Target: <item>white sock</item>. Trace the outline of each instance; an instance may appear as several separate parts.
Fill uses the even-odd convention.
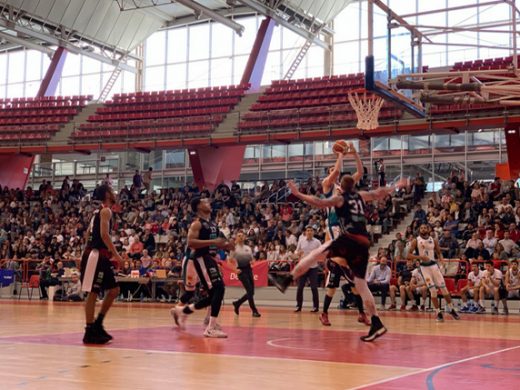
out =
[[[482,299],[480,300],[479,301],[479,305],[482,307],[484,307],[484,303]]]
[[[208,327],[210,328],[214,328],[216,326],[217,322],[217,317],[210,316],[209,320],[209,324]]]

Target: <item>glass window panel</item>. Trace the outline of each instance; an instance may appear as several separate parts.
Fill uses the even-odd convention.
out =
[[[189,27],[189,57],[190,61],[209,58],[209,24],[205,24],[203,25],[197,25]]]
[[[185,161],[185,154],[183,150],[168,150],[166,151],[165,152],[165,168],[168,169],[178,167],[184,167]]]
[[[228,57],[232,55],[232,51],[233,47],[231,43],[233,39],[234,32],[229,28],[219,23],[211,23],[212,39],[212,50],[211,55],[213,58],[220,57]]]
[[[273,30],[273,32],[270,45],[269,47],[270,51],[278,50],[281,48],[282,40],[282,36],[281,32],[282,28],[280,25],[276,25]]]
[[[286,153],[285,149],[285,145],[273,145],[272,148],[272,157],[285,157]]]
[[[67,52],[67,56],[65,60],[63,69],[62,74],[62,76],[67,76],[78,75],[80,74],[81,64],[81,56],[76,54],[68,53]]]
[[[27,97],[32,97],[37,95],[41,82],[42,81],[39,80],[35,81],[30,81],[25,84],[25,91],[24,96]]]
[[[179,28],[168,31],[168,63],[177,62],[185,62],[187,59],[187,47],[188,43],[187,34],[187,28]]]
[[[8,70],[9,82],[20,82],[24,80],[25,55],[25,51],[15,52],[9,53],[9,66]]]
[[[242,36],[243,37],[235,36],[235,54],[249,54],[254,43],[256,37],[257,29],[257,17],[251,17],[249,18],[241,18],[238,22],[244,26],[245,30]]]
[[[238,56],[234,58],[233,77],[233,84],[239,84],[241,80],[244,71],[248,58],[248,56]]]
[[[225,58],[223,59],[216,59],[211,61],[211,69],[210,67],[211,75],[211,86],[223,85],[227,85],[232,84],[232,58]]]
[[[166,89],[172,90],[177,89],[185,89],[187,84],[186,81],[186,62],[181,64],[171,65],[167,66],[167,76]]]
[[[208,81],[209,71],[209,67],[210,61],[198,61],[196,62],[189,63],[188,72],[188,88],[194,88],[205,87],[209,85],[209,79]]]
[[[302,156],[303,154],[303,144],[299,143],[300,144],[292,144],[288,145],[288,155],[289,157],[296,156]]]
[[[341,43],[334,46],[335,53],[334,54],[334,74],[343,74],[354,73],[358,71],[360,65],[359,50],[359,42],[351,42],[349,43]]]
[[[7,59],[8,55],[7,54],[3,54],[1,55],[0,56],[0,84],[6,84],[7,82],[7,78],[8,74],[7,69]]]
[[[156,66],[154,67],[149,67],[145,68],[145,90],[151,91],[160,90],[164,89],[164,66]]]
[[[129,92],[135,91],[135,74],[134,74],[130,72],[123,71],[120,76],[121,77],[122,77],[122,92],[126,93]]]
[[[5,85],[0,85],[0,98],[6,98],[7,86]]]
[[[92,94],[94,97],[98,97],[101,91],[101,74],[97,73],[99,74],[88,75],[82,76],[82,86],[81,95],[88,95]],[[116,93],[113,89],[110,93]]]
[[[423,136],[410,136],[408,145],[410,150],[426,149],[430,149],[430,137],[427,135]]]
[[[17,83],[15,84],[11,84],[7,85],[7,97],[11,98],[16,97],[24,97],[24,84],[22,83]]]
[[[145,66],[156,65],[165,63],[165,43],[166,31],[161,31],[153,34],[146,40],[145,45]]]
[[[306,56],[307,58],[307,70],[306,77],[314,77],[323,76],[324,72],[324,60],[325,56],[323,47],[312,46],[309,50]]]
[[[360,2],[352,2],[339,14],[336,17],[334,21],[334,28],[335,34],[334,38],[337,43],[343,42],[347,40],[353,40],[358,37],[359,29],[359,10]]]
[[[101,62],[94,59],[86,56],[82,56],[82,73],[84,74],[88,74],[97,73],[101,72]]]
[[[65,96],[75,95],[79,95],[80,93],[79,89],[80,84],[80,80],[79,76],[75,76],[71,77],[66,77],[62,78],[61,83],[61,95],[67,95]]]
[[[39,80],[42,78],[41,71],[41,61],[42,53],[34,50],[28,50],[26,53],[27,57],[26,64],[26,80]]]

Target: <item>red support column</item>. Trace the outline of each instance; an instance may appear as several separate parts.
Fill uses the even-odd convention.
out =
[[[517,152],[520,150],[520,136],[519,125],[518,124],[514,125],[509,125],[505,127],[505,135],[507,151],[508,158],[509,172],[511,179],[515,179],[518,178],[520,171],[520,153]]]
[[[189,158],[193,173],[194,180],[200,189],[204,187],[212,191],[221,183],[228,183],[239,178],[245,149],[246,145],[232,145],[234,146],[212,147],[202,148],[194,150],[189,150]]]

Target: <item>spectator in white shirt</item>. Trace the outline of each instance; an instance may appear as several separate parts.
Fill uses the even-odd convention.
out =
[[[379,265],[373,268],[371,273],[367,281],[369,289],[373,292],[381,292],[382,304],[383,308],[385,307],[386,299],[389,292],[390,283],[391,277],[391,270],[387,263],[387,257],[380,257]],[[390,309],[395,309],[396,307],[395,302],[392,302]]]
[[[478,310],[478,306],[474,305],[473,298],[477,303],[479,300],[479,294],[481,283],[483,276],[483,271],[479,267],[477,263],[472,263],[472,269],[468,276],[468,283],[462,288],[460,293],[463,304],[464,304],[460,311],[463,312],[475,312]],[[468,304],[468,294],[471,298]]]
[[[509,231],[505,231],[504,234],[504,239],[500,240],[499,243],[503,246],[504,250],[510,257],[517,254],[519,249],[518,245],[510,238],[510,234]]]
[[[495,247],[498,241],[493,232],[491,229],[487,229],[489,230],[486,230],[486,236],[483,241],[484,247],[491,255],[494,251]]]
[[[297,294],[296,298],[297,304],[295,312],[299,312],[302,310],[303,300],[303,290],[308,279],[309,281],[313,298],[313,308],[311,312],[319,312],[319,298],[317,286],[318,286],[318,263],[316,261],[305,274],[300,277],[298,284]],[[318,248],[322,243],[314,237],[314,230],[311,226],[307,226],[304,234],[301,235],[297,244],[296,253],[299,255],[300,259],[304,257],[313,250]]]
[[[494,265],[492,261],[488,261],[485,265],[486,270],[483,273],[479,295],[479,307],[478,313],[485,313],[484,304],[484,299],[489,298],[493,298],[496,305],[492,305],[492,314],[498,314],[498,307],[500,299],[500,286],[502,282],[503,276],[502,272],[499,270],[494,268]]]

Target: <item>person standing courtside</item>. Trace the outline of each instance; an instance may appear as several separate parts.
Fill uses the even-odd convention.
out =
[[[251,309],[253,317],[259,317],[261,316],[256,307],[254,300],[254,279],[252,267],[251,265],[254,260],[252,250],[249,246],[244,244],[245,238],[244,233],[241,231],[237,233],[235,240],[235,249],[231,252],[229,257],[234,261],[237,271],[238,277],[247,292],[240,298],[232,303],[234,307],[234,311],[236,315],[239,315],[240,306],[247,300]]]
[[[112,269],[111,258],[121,263],[121,258],[113,244],[110,236],[112,213],[111,208],[115,201],[115,197],[112,188],[105,184],[97,189],[96,195],[102,203],[99,209],[95,211],[88,231],[87,245],[83,253],[81,261],[81,277],[82,291],[88,293],[85,307],[86,325],[83,343],[88,344],[107,344],[113,337],[104,330],[103,321],[114,300],[119,294],[119,289]],[[105,296],[97,318],[94,322],[96,300],[101,290],[105,290]]]
[[[319,308],[319,296],[317,287],[318,285],[318,261],[316,260],[303,275],[299,278],[296,298],[297,304],[295,312],[299,312],[302,310],[303,300],[303,291],[307,281],[309,280],[313,301],[313,308],[310,312],[318,312]],[[312,226],[307,226],[304,234],[300,236],[296,250],[301,259],[306,256],[311,252],[321,246],[321,242],[314,237],[314,230]]]

